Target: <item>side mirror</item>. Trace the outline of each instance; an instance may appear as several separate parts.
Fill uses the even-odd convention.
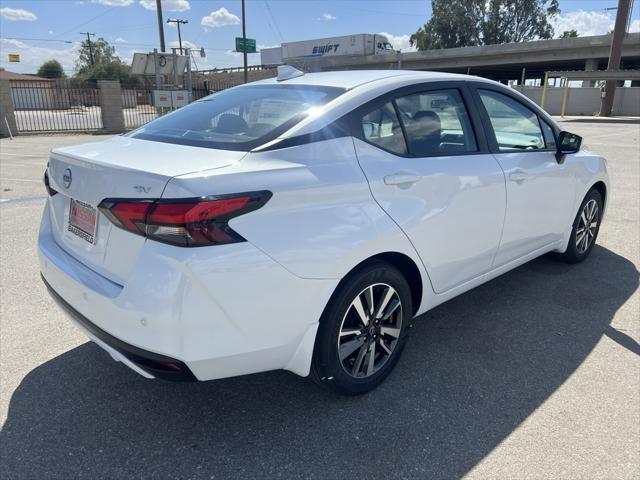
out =
[[[563,162],[565,154],[570,154],[577,153],[580,149],[582,141],[582,137],[576,134],[571,133],[566,131],[561,131],[558,137],[557,144],[556,158],[559,164]]]

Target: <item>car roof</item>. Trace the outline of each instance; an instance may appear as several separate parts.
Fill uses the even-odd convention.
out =
[[[469,79],[469,76],[464,75],[447,73],[426,71],[404,70],[349,70],[345,71],[338,71],[309,73],[286,80],[279,81],[275,78],[271,78],[255,82],[251,85],[262,84],[305,85],[315,85],[344,88],[349,90],[371,82],[393,78],[400,79],[399,77],[413,77],[416,81],[425,80],[423,81],[436,80],[444,81],[447,80],[460,80]]]

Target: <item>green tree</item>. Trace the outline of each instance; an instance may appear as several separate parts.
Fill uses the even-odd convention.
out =
[[[574,29],[570,30],[568,30],[563,32],[561,36],[558,38],[574,38],[579,36],[578,32]]]
[[[74,78],[79,81],[114,80],[118,80],[126,82],[135,82],[137,77],[131,76],[129,66],[123,62],[117,55],[114,48],[104,38],[99,38],[95,41],[91,41],[90,45],[88,41],[83,41],[81,49],[75,65],[76,72]]]
[[[37,75],[41,77],[53,79],[58,78],[64,78],[65,74],[62,65],[56,60],[49,60],[42,64],[38,70]]]
[[[86,40],[82,42],[78,57],[75,66],[77,73],[81,75],[90,70],[96,66],[110,63],[118,58],[115,52],[115,47],[111,46],[104,38],[101,37],[96,40],[90,42]]]
[[[432,17],[411,38],[411,43],[421,50],[519,42],[531,40],[553,38],[553,28],[548,20],[560,13],[558,0],[432,0]]]

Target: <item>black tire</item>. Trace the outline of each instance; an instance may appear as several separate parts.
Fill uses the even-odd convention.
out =
[[[597,236],[600,228],[603,210],[603,203],[601,194],[595,189],[591,189],[585,197],[579,208],[574,221],[569,242],[567,249],[564,253],[557,255],[558,258],[565,262],[573,264],[584,261],[590,254],[596,242]],[[580,241],[584,223],[583,212],[586,218],[587,211],[584,210],[591,202],[595,202],[597,209],[594,216],[594,221],[597,222],[595,227],[592,227],[588,235],[591,239],[587,238],[588,244],[585,249],[583,244]]]
[[[321,318],[315,344],[311,370],[311,378],[321,385],[341,394],[356,395],[368,392],[381,383],[389,374],[397,363],[405,344],[413,315],[413,308],[410,290],[406,279],[394,266],[382,261],[372,261],[351,274],[341,283],[329,302]],[[338,349],[340,347],[343,354],[349,350],[354,341],[363,343],[351,354],[346,356],[341,360]],[[358,297],[369,321],[368,327],[363,322],[356,306]],[[369,298],[373,298],[372,305],[373,315],[368,309]],[[362,334],[345,334],[360,329]],[[397,339],[389,334],[392,330]],[[365,354],[360,353],[365,347]],[[379,309],[384,310],[376,315]],[[387,303],[383,301],[389,296]],[[387,320],[387,312],[390,316]]]

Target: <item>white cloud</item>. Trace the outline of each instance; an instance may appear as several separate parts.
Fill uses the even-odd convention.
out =
[[[133,49],[132,49],[127,53],[122,51],[118,51],[118,56],[120,57],[121,61],[127,65],[131,65],[133,60],[134,53],[137,53],[137,50]]]
[[[241,58],[243,57],[243,53],[241,52],[236,51],[232,50],[228,50],[224,53],[232,57]],[[259,58],[255,56],[259,54],[259,50],[258,52],[252,53],[248,53],[248,58],[250,59],[255,58]],[[252,61],[251,59],[250,62]]]
[[[198,49],[198,48],[195,44],[191,42],[186,40],[182,40],[182,46],[183,48]],[[169,43],[169,47],[172,48],[179,48],[179,45],[180,46],[178,41],[173,41]]]
[[[190,10],[190,4],[188,0],[162,0],[162,7],[163,11],[171,11],[178,12]],[[156,11],[156,0],[140,0],[139,3],[142,7],[148,10]]]
[[[48,31],[49,35],[54,35],[55,34],[54,31],[50,30]]]
[[[336,20],[336,17],[333,15],[329,13],[324,13],[316,20],[325,21],[329,21]]]
[[[16,9],[10,8],[4,7],[6,8],[0,8],[0,16],[5,19],[11,21],[33,21],[37,20],[37,16],[33,13],[29,11],[22,9]]]
[[[112,6],[123,7],[131,5],[134,1],[135,0],[92,0],[92,3],[103,4],[101,5]]]
[[[128,43],[127,40],[121,37],[117,37],[114,41],[116,43]]]
[[[8,63],[6,55],[3,54],[0,58],[0,66],[8,70],[23,73],[35,73],[44,62],[54,59],[59,61],[62,65],[64,70],[69,74],[73,71],[74,64],[79,46],[78,44],[68,46],[67,48],[58,49],[46,48],[28,45],[22,42],[16,40],[0,38],[0,48],[3,52],[20,54],[21,59],[20,63]]]
[[[197,65],[197,70],[204,70],[217,68],[222,69],[232,67],[238,67],[243,65],[243,57],[242,53],[230,51],[207,50],[206,54],[207,54],[206,58],[202,58],[194,51],[195,63],[193,66],[195,70]],[[248,61],[249,65],[256,65],[260,63],[260,59],[259,54],[248,54]]]
[[[416,51],[417,49],[415,45],[413,46],[410,45],[410,35],[395,35],[385,32],[379,32],[380,35],[384,35],[389,41],[392,45],[395,50],[400,50],[403,52],[407,52]]]
[[[589,36],[606,34],[614,28],[614,20],[612,16],[604,12],[578,10],[559,15],[550,21],[553,26],[555,31],[555,36],[558,37],[565,31],[572,30],[576,30],[579,36]]]
[[[212,12],[208,15],[203,17],[201,21],[202,26],[210,28],[214,28],[231,25],[235,25],[240,23],[239,17],[234,14],[230,13],[226,8],[222,7],[220,9]]]
[[[640,32],[640,19],[635,19],[637,20],[632,21],[629,28],[629,32],[632,33]]]

